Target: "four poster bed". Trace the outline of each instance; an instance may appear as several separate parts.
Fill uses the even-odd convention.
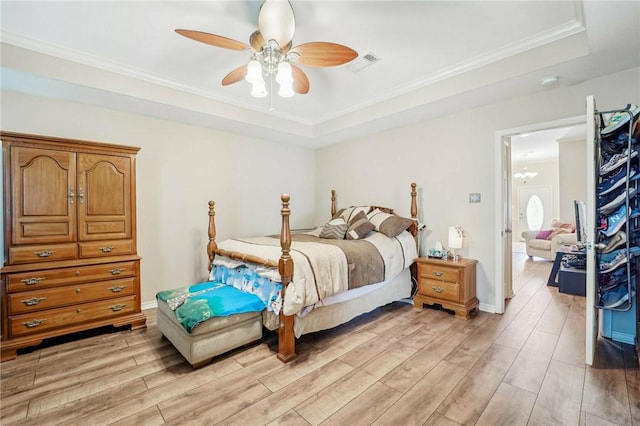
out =
[[[209,282],[176,291],[158,293],[158,327],[194,367],[208,363],[213,356],[258,339],[262,336],[262,326],[278,333],[278,358],[285,363],[296,359],[295,339],[304,334],[335,327],[375,308],[411,296],[412,282],[410,268],[417,256],[418,222],[416,183],[411,183],[410,219],[395,215],[393,209],[377,206],[359,206],[337,210],[335,191],[331,191],[331,219],[325,226],[310,232],[290,232],[290,195],[282,194],[281,227],[279,236],[224,240],[219,245],[216,241],[215,203],[210,200],[208,232]],[[174,306],[193,295],[195,299],[221,286],[238,292],[243,302],[252,306],[258,298],[264,302],[265,309],[253,307],[218,316],[209,316],[196,320],[181,318]],[[185,324],[190,321],[193,327],[187,332]],[[200,303],[196,310],[202,311]]]

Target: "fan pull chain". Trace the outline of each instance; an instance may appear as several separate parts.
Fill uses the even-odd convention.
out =
[[[275,110],[275,109],[273,105],[273,75],[274,74],[270,73],[270,88],[269,92],[270,98],[270,105],[269,110],[270,112]]]

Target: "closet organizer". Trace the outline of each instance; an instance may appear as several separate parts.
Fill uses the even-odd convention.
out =
[[[640,237],[639,224],[640,212],[638,200],[638,179],[640,175],[640,157],[638,153],[638,141],[640,137],[640,108],[628,104],[623,110],[594,111],[595,137],[595,170],[596,174],[595,198],[596,202],[594,238],[595,252],[594,272],[595,280],[595,307],[599,309],[602,315],[600,330],[601,335],[616,341],[634,345],[637,341],[638,325],[637,275],[640,256]]]

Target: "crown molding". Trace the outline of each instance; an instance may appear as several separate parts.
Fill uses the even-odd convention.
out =
[[[347,114],[353,113],[380,103],[434,84],[478,69],[491,64],[507,59],[570,37],[586,31],[583,14],[576,12],[576,19],[529,37],[459,63],[443,69],[437,72],[408,84],[402,85],[396,89],[386,94],[361,103],[347,109],[340,110],[316,120],[313,124],[319,124]],[[576,0],[573,4],[579,4],[578,10],[582,11],[581,2]]]
[[[10,45],[71,62],[113,73],[127,77],[187,93],[253,111],[259,113],[272,115],[293,122],[311,127],[314,123],[310,120],[306,120],[275,110],[266,112],[263,108],[258,108],[254,105],[239,101],[229,97],[217,96],[205,89],[185,85],[177,82],[152,75],[87,53],[28,38],[5,31],[0,31],[0,42]]]

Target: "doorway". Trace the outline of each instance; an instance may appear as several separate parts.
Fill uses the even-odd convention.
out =
[[[563,138],[561,132],[585,132],[586,116],[579,116],[550,122],[535,124],[518,128],[508,129],[496,132],[496,161],[497,165],[495,178],[496,188],[496,194],[500,194],[496,199],[496,217],[497,225],[500,235],[496,249],[496,264],[495,309],[495,313],[504,313],[505,299],[513,296],[512,267],[512,245],[514,237],[519,239],[521,234],[520,229],[520,207],[515,207],[513,203],[521,197],[513,194],[516,183],[512,176],[512,170],[515,170],[514,161],[519,155],[517,150],[519,141],[534,134],[549,131],[558,131],[557,139]],[[552,190],[551,202],[552,206],[556,197]],[[514,221],[518,228],[513,236],[513,229]],[[550,226],[552,216],[548,216]],[[517,213],[518,217],[514,219],[514,213]],[[578,136],[572,134],[573,139]],[[544,205],[541,197],[540,203]],[[530,186],[530,181],[525,184]],[[538,180],[542,183],[542,179]]]

